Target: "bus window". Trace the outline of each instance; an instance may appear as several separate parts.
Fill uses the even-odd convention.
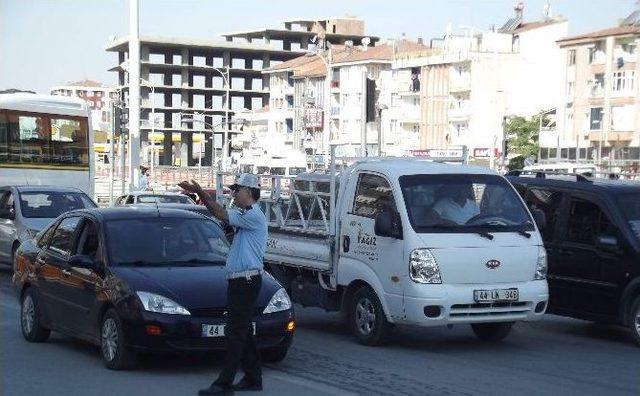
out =
[[[77,165],[82,164],[88,164],[89,158],[86,124],[76,120],[56,118],[51,118],[51,139],[52,163]]]
[[[267,166],[258,166],[257,169],[257,174],[269,174],[269,167]]]
[[[240,172],[243,173],[253,173],[253,165],[241,165],[240,168]]]
[[[46,124],[43,117],[13,114],[8,113],[8,135],[6,141],[6,155],[9,163],[50,163],[49,142],[49,132],[46,128]]]
[[[66,118],[62,116],[55,116],[61,118],[53,118],[48,115],[40,115],[24,114],[16,112],[6,111],[0,119],[0,162],[18,164],[46,164],[89,167],[88,125],[86,120]]]
[[[271,174],[274,175],[279,175],[284,176],[285,174],[285,167],[272,167],[271,170]]]

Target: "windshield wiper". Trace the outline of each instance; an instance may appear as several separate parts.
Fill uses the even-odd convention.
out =
[[[464,232],[474,233],[483,237],[489,240],[493,240],[494,236],[488,232],[487,231],[470,229],[471,230],[466,231],[467,227],[459,225],[446,225],[442,223],[438,223],[440,224],[435,224],[429,227],[447,229],[449,228],[457,230],[465,230]]]
[[[165,263],[165,264],[169,265],[176,264],[206,264],[219,265],[223,265],[225,264],[224,260],[201,259],[199,258],[191,258],[193,259],[185,260],[181,260],[173,261]]]

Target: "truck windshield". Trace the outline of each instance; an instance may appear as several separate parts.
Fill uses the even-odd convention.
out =
[[[142,218],[111,220],[106,222],[106,232],[108,249],[111,259],[111,265],[118,266],[201,266],[224,265],[229,250],[229,246],[223,232],[219,226],[211,220],[157,217],[159,218]]]
[[[623,194],[619,195],[617,198],[619,206],[624,214],[632,229],[638,239],[640,239],[640,192],[635,192],[637,193]]]
[[[531,231],[535,229],[531,218],[514,189],[502,177],[491,175],[413,175],[400,177],[400,184],[411,224],[416,232],[502,232]]]

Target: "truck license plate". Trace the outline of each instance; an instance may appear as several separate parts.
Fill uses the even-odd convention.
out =
[[[519,292],[517,288],[512,288],[508,289],[504,289],[482,290],[474,290],[474,301],[479,302],[490,302],[513,301],[518,301],[519,297]]]
[[[220,325],[202,324],[202,337],[225,337],[225,325]],[[252,322],[253,332],[254,336],[256,333],[256,323]]]

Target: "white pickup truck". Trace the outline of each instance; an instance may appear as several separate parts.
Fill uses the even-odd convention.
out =
[[[372,345],[383,343],[389,336],[394,324],[408,324],[427,326],[469,324],[480,339],[496,341],[506,337],[514,322],[534,320],[544,315],[548,299],[546,254],[536,223],[523,201],[505,178],[485,168],[462,165],[450,165],[409,158],[380,158],[357,161],[339,173],[305,173],[294,178],[286,194],[280,191],[281,177],[273,176],[271,197],[261,200],[270,225],[264,267],[282,283],[294,301],[304,306],[318,306],[327,310],[343,312],[356,338],[363,344]]]

